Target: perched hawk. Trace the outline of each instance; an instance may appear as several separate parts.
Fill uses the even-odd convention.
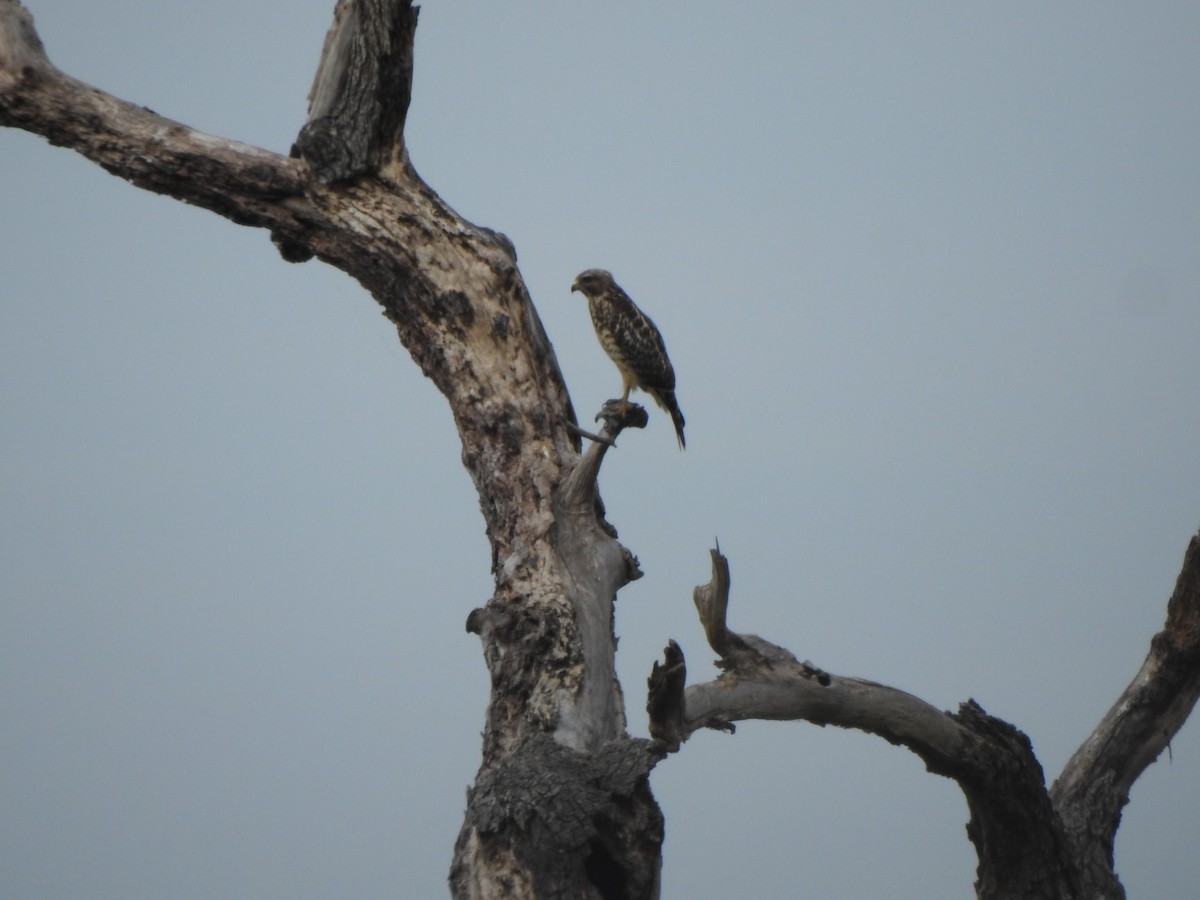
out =
[[[684,419],[674,396],[675,375],[660,332],[651,320],[633,302],[605,269],[587,269],[574,280],[572,291],[581,291],[587,298],[592,321],[600,343],[620,371],[623,382],[622,404],[627,406],[630,389],[639,388],[651,396],[672,418],[680,448],[685,448]]]

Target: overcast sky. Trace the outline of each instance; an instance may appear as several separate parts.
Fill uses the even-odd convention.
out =
[[[948,710],[970,697],[1027,732],[1051,780],[1134,674],[1160,624],[1188,540],[1200,524],[1200,4],[1182,3],[429,3],[422,9],[408,138],[416,168],[464,217],[509,234],[582,417],[620,388],[570,281],[584,267],[605,266],[661,327],[676,366],[689,446],[683,455],[660,412],[608,457],[601,482],[610,517],[647,574],[618,597],[619,664],[633,734],[645,734],[644,679],[669,637],[681,641],[693,680],[716,674],[690,602],[716,535],[733,570],[731,627],[761,634],[830,671],[894,684]],[[484,528],[446,405],[407,357],[370,296],[337,270],[283,263],[264,234],[134,188],[28,134],[0,130],[0,887],[5,900],[441,897],[478,750],[489,681],[465,616],[491,594]],[[975,861],[958,788],[876,737],[801,724],[747,723],[734,735],[700,733],[651,776],[666,818],[663,898],[749,897],[970,897]],[[285,153],[298,129],[333,1],[28,0],[52,61],[72,75],[206,131]],[[1130,897],[1194,898],[1200,879],[1200,733],[1193,721],[1135,786],[1115,852]]]

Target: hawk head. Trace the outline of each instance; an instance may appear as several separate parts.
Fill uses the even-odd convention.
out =
[[[614,281],[611,273],[606,270],[594,268],[581,272],[572,284],[572,292],[579,291],[586,296],[597,296],[614,287]]]

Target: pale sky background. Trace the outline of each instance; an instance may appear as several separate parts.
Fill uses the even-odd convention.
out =
[[[624,437],[601,475],[609,515],[647,574],[619,595],[619,664],[633,734],[645,734],[644,679],[669,637],[682,642],[693,680],[716,674],[690,602],[716,535],[733,568],[732,627],[774,640],[832,672],[889,682],[948,710],[969,697],[1028,732],[1051,780],[1134,674],[1158,628],[1200,506],[1200,3],[514,3],[429,1],[422,11],[408,143],[418,171],[465,217],[510,235],[581,415],[589,417],[619,384],[569,283],[583,267],[605,266],[662,327],[677,370],[689,450],[680,454],[665,416]],[[4,900],[440,897],[477,760],[488,683],[477,640],[463,624],[491,590],[483,525],[446,405],[407,357],[373,300],[346,276],[321,264],[285,265],[264,234],[134,188],[28,134],[0,130],[0,889]],[[663,898],[971,897],[975,860],[959,789],[876,737],[803,724],[749,723],[732,735],[701,733],[651,776],[667,820]],[[334,0],[29,1],[52,60],[70,74],[200,129],[285,153],[297,130]],[[1135,786],[1117,842],[1118,869],[1132,898],[1195,898],[1200,880],[1200,733],[1193,721]]]

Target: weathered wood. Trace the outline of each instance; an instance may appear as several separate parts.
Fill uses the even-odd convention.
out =
[[[676,752],[689,733],[685,721],[685,707],[686,663],[682,649],[676,641],[670,640],[663,652],[664,660],[662,664],[654,662],[647,684],[648,694],[646,707],[649,720],[649,730],[652,737],[669,752]]]
[[[575,415],[554,355],[504,236],[464,220],[419,178],[404,153],[403,128],[409,97],[416,11],[408,1],[342,0],[315,82],[309,119],[295,159],[207,135],[70,78],[48,63],[26,9],[13,0],[0,0],[0,124],[23,128],[78,152],[135,185],[199,205],[239,223],[268,229],[288,259],[319,258],[356,278],[383,307],[407,351],[447,399],[462,441],[462,460],[477,489],[492,553],[494,596],[469,622],[480,636],[492,681],[476,795],[486,808],[468,810],[454,865],[454,889],[459,896],[501,896],[490,885],[534,885],[532,896],[585,896],[653,896],[663,826],[646,778],[655,755],[625,734],[623,701],[613,665],[612,604],[616,589],[638,574],[635,559],[617,543],[596,495],[588,508],[564,510],[560,485],[580,462]],[[544,873],[545,845],[523,828],[522,807],[497,804],[493,788],[553,757],[569,809],[592,822],[573,832],[556,877]],[[599,759],[622,777],[596,773]],[[557,824],[560,815],[547,807],[543,820]]]
[[[919,755],[930,771],[957,780],[972,812],[967,831],[979,858],[977,893],[980,898],[1023,898],[1120,900],[1126,894],[1114,870],[1113,844],[1130,786],[1176,735],[1200,696],[1200,534],[1192,537],[1168,609],[1166,625],[1152,640],[1149,655],[1133,681],[1067,765],[1051,790],[1046,789],[1043,773],[1027,737],[1011,725],[987,715],[973,700],[963,704],[957,714],[945,713],[902,691],[862,679],[830,676],[763,639],[730,631],[726,624],[731,580],[727,559],[713,549],[713,577],[693,594],[697,610],[724,674],[712,682],[689,685],[684,691],[682,724],[669,719],[675,712],[661,698],[651,730],[682,740],[701,727],[729,728],[733,722],[749,719],[796,720],[851,728],[878,735]],[[668,651],[666,667],[651,677],[663,685],[666,670],[682,671],[682,654]]]
[[[293,153],[309,162],[322,184],[345,180],[370,170],[389,179],[402,172],[406,162],[404,128],[411,98],[414,38],[419,9],[393,0],[339,0],[310,92],[308,118],[293,147]]]
[[[319,258],[356,278],[383,308],[409,353],[447,399],[462,441],[464,463],[476,487],[491,547],[494,596],[467,621],[479,638],[492,680],[481,765],[455,850],[450,884],[456,897],[657,897],[663,824],[647,782],[651,767],[701,727],[727,728],[744,718],[795,719],[862,730],[912,750],[931,771],[959,782],[971,812],[968,834],[979,856],[977,894],[986,898],[1120,898],[1124,893],[1112,867],[1113,840],[1130,787],[1186,720],[1200,694],[1200,536],[1192,538],[1162,632],[1155,636],[1142,669],[1049,791],[1026,735],[969,701],[950,714],[902,691],[862,679],[832,676],[767,640],[728,629],[729,562],[714,550],[712,579],[693,598],[723,673],[711,683],[687,685],[683,652],[673,641],[651,676],[651,742],[629,738],[614,665],[613,602],[618,589],[641,574],[635,557],[618,542],[595,486],[601,464],[621,428],[645,425],[645,411],[632,405],[619,416],[606,407],[600,440],[581,454],[575,417],[559,368],[504,236],[464,220],[418,177],[405,152],[403,129],[411,93],[416,10],[409,1],[339,0],[310,97],[309,115],[291,158],[202,133],[71,78],[50,64],[27,11],[17,0],[0,0],[0,125],[22,128],[77,152],[134,185],[204,207],[240,224],[268,229],[288,260]]]
[[[215,212],[241,225],[295,227],[298,220],[313,214],[305,200],[305,176],[303,163],[249,145],[207,134],[120,99],[60,72],[48,62],[27,10],[10,0],[0,0],[0,125],[20,128],[46,138],[49,143],[76,151],[113,174],[147,190],[168,195]]]
[[[975,847],[978,859],[976,893],[981,900],[1081,900],[1079,869],[1047,791],[1041,767],[1036,758],[1028,737],[1014,726],[986,714],[974,701],[967,701],[952,718],[971,736],[965,751],[945,761],[946,769],[930,769],[955,779],[964,793],[971,814],[966,833]]]
[[[1176,584],[1168,603],[1165,626],[1151,641],[1149,653],[1137,674],[1096,728],[1073,755],[1050,791],[1076,853],[1081,860],[1089,897],[1124,898],[1124,891],[1114,873],[1114,843],[1123,808],[1128,802],[1130,789],[1138,777],[1166,748],[1187,719],[1200,695],[1200,534],[1190,539]]]
[[[450,881],[455,896],[481,899],[545,897],[650,898],[657,893],[662,817],[649,794],[647,774],[660,756],[647,741],[624,739],[603,744],[593,753],[580,753],[545,735],[531,737],[498,765],[483,768],[468,798],[467,822],[459,836]],[[512,859],[502,867],[472,865],[477,859]]]
[[[728,560],[717,548],[710,551],[712,566],[711,581],[694,589],[694,601],[711,644],[721,657],[716,664],[725,671],[714,681],[690,685],[684,691],[684,728],[687,736],[704,727],[726,728],[730,723],[747,719],[800,720],[863,730],[909,748],[923,758],[931,769],[942,767],[972,749],[972,738],[952,717],[908,693],[863,679],[831,675],[807,661],[800,662],[791,652],[757,636],[732,632],[726,625],[731,578]]]

